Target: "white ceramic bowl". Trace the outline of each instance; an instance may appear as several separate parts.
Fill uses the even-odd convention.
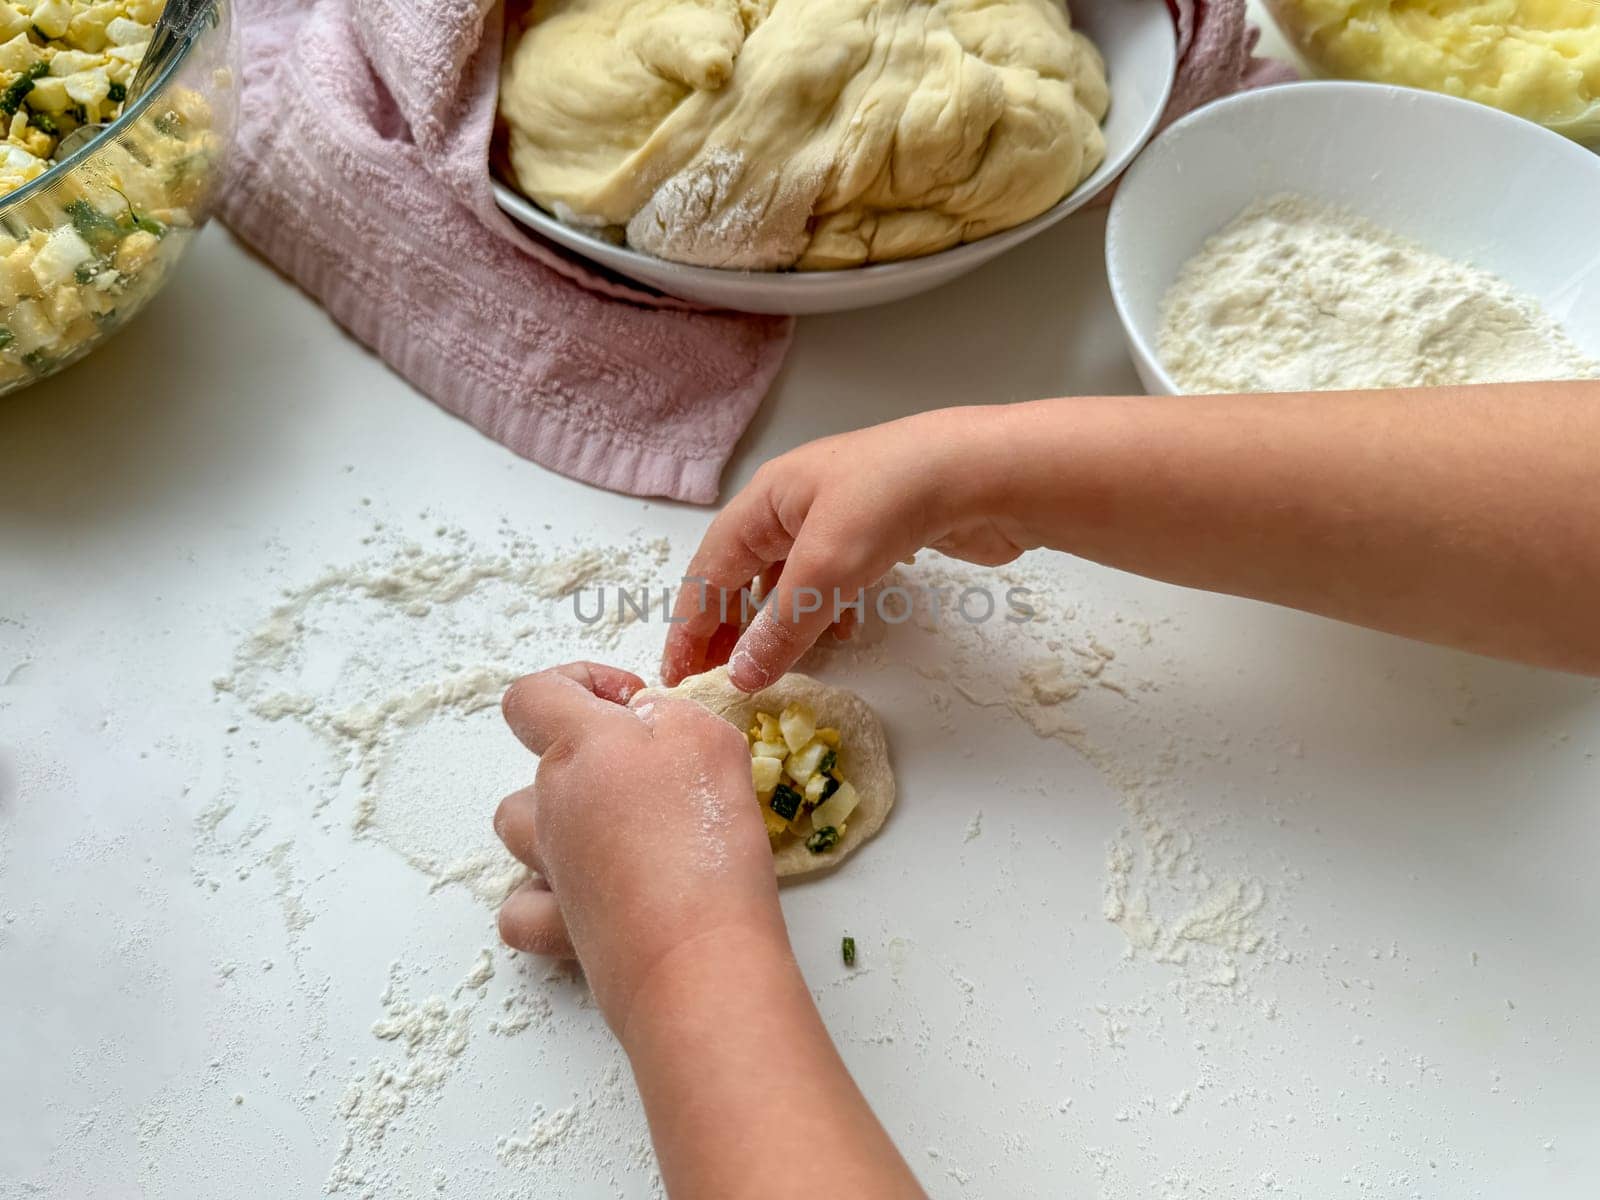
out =
[[[547,238],[622,275],[679,298],[711,306],[761,313],[800,314],[839,311],[885,303],[927,291],[966,273],[1054,224],[1086,203],[1129,164],[1152,136],[1170,94],[1176,66],[1175,33],[1165,0],[1069,0],[1075,25],[1096,42],[1106,61],[1112,102],[1104,128],[1108,152],[1102,165],[1070,195],[1034,220],[981,240],[917,259],[837,271],[815,272],[749,272],[680,265],[619,246],[562,223],[498,180],[493,187],[498,205],[513,218]]]
[[[1136,369],[1152,395],[1180,392],[1157,357],[1162,300],[1183,266],[1209,238],[1258,197],[1291,192],[1343,205],[1431,250],[1488,270],[1541,302],[1584,352],[1600,358],[1600,157],[1532,123],[1465,100],[1374,83],[1293,83],[1231,97],[1202,109],[1167,129],[1136,162],[1121,183],[1110,214],[1107,235],[1108,277]]]

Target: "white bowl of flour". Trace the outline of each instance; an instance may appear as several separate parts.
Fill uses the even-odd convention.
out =
[[[1090,201],[1125,169],[1153,135],[1169,97],[1176,69],[1176,49],[1173,22],[1165,0],[1069,0],[1074,27],[1089,35],[1105,59],[1111,102],[1103,128],[1107,152],[1100,166],[1067,197],[1034,219],[979,240],[918,258],[831,271],[746,271],[686,265],[650,255],[563,222],[500,181],[493,184],[497,205],[515,220],[547,238],[622,275],[675,297],[709,306],[761,313],[800,314],[848,310],[894,301],[924,292],[966,273],[1040,233]]]
[[[1126,175],[1111,211],[1107,237],[1108,275],[1136,368],[1150,393],[1302,390],[1589,376],[1600,370],[1600,156],[1518,118],[1456,98],[1378,85],[1330,82],[1286,85],[1233,97],[1194,113],[1158,138]]]

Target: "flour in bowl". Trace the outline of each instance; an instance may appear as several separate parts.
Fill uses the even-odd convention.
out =
[[[1185,393],[1263,392],[1400,387],[1600,377],[1600,363],[1584,355],[1541,305],[1486,271],[1439,256],[1344,209],[1290,194],[1258,201],[1211,239],[1185,267],[1164,301],[1159,348],[1162,363]]]

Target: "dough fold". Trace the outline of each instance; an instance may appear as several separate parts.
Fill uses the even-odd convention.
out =
[[[791,703],[809,705],[819,724],[840,730],[839,768],[859,794],[860,803],[846,824],[845,832],[835,850],[815,855],[800,841],[789,842],[774,853],[775,870],[780,877],[803,876],[830,869],[853,853],[882,827],[895,800],[895,782],[881,723],[870,707],[856,694],[798,673],[787,674],[764,690],[746,695],[730,682],[726,666],[686,679],[673,689],[653,688],[638,693],[631,703],[636,706],[658,696],[691,699],[744,732],[760,710],[776,714]]]
[[[1009,228],[1048,210],[1094,171],[1105,155],[1100,125],[1109,104],[1103,61],[1089,40],[1073,28],[1060,0],[536,0],[507,47],[500,101],[513,173],[526,195],[571,224],[622,229],[632,247],[694,265],[757,270],[842,268],[925,255]]]

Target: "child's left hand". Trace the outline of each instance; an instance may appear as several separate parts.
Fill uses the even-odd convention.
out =
[[[602,1011],[619,1035],[653,968],[697,939],[755,937],[788,951],[770,850],[754,795],[747,744],[738,730],[689,700],[659,699],[629,707],[644,682],[635,675],[598,664],[576,663],[522,678],[512,685],[502,703],[508,725],[540,759],[535,784],[504,799],[495,815],[495,830],[510,851],[541,875],[509,896],[500,910],[500,932],[508,945],[534,953],[579,958]]]

